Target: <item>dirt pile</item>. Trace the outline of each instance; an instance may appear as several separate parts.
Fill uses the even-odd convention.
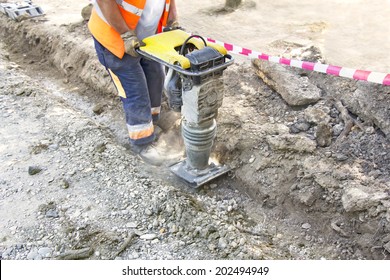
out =
[[[229,71],[227,75],[227,95],[220,119],[220,149],[229,155],[226,160],[235,163],[236,170],[235,175],[242,181],[264,210],[275,219],[293,222],[297,227],[306,223],[310,224],[310,228],[305,235],[306,240],[315,240],[320,236],[327,236],[328,241],[350,244],[353,248],[342,250],[344,257],[388,258],[388,252],[384,248],[389,245],[390,214],[389,207],[390,200],[389,193],[390,181],[389,170],[390,156],[387,151],[390,146],[388,135],[390,95],[390,87],[364,83],[288,68],[255,59],[253,63],[255,71],[239,67],[234,71]],[[239,79],[234,79],[235,73],[243,73]],[[312,60],[310,57],[299,57],[303,60]],[[374,110],[375,103],[380,110]],[[261,81],[254,72],[261,76]]]

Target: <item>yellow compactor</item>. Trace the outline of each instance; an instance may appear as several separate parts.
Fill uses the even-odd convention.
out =
[[[225,48],[214,43],[209,43],[200,36],[187,34],[184,30],[177,29],[147,37],[143,41],[146,45],[139,48],[137,52],[142,56],[160,63],[166,67],[167,71],[165,86],[165,90],[170,108],[182,113],[182,136],[184,141],[186,156],[184,160],[169,166],[172,172],[193,187],[198,187],[229,171],[229,166],[212,163],[210,157],[217,127],[216,118],[218,113],[218,109],[222,104],[224,88],[222,72],[235,61]]]

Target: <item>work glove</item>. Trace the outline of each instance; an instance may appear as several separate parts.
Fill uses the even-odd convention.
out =
[[[138,57],[139,56],[137,52],[136,53],[136,49],[142,46],[145,46],[145,44],[137,38],[136,34],[134,30],[130,30],[126,32],[122,34],[121,33],[121,38],[122,38],[124,42],[125,52],[126,53],[134,57]]]
[[[164,32],[170,31],[178,29],[182,29],[178,21],[173,21],[164,28],[163,31]]]

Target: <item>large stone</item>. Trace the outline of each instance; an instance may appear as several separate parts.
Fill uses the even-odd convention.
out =
[[[81,15],[84,21],[89,21],[89,17],[90,18],[93,6],[92,4],[89,4],[83,8],[81,12]]]
[[[390,135],[390,86],[383,86],[365,82],[359,82],[356,90],[348,94],[344,94],[340,97],[348,109],[348,110],[357,115],[366,122],[372,122],[382,130],[386,135],[386,136]]]
[[[328,124],[320,124],[317,126],[316,135],[316,140],[319,146],[324,147],[330,146],[332,142],[332,127]]]
[[[272,136],[266,136],[266,140],[273,150],[286,151],[296,152],[301,153],[313,153],[316,148],[316,142],[308,138],[301,135],[297,135],[285,134],[286,135]]]
[[[242,0],[226,0],[225,3],[225,7],[230,8],[236,8],[241,4]]]
[[[383,200],[388,197],[386,193],[378,192],[374,193],[370,193],[364,190],[363,191],[363,186],[359,187],[355,186],[350,188],[345,191],[342,197],[342,203],[344,208],[346,212],[351,212],[362,211],[367,210],[372,207],[380,204],[382,199]]]
[[[323,106],[318,107],[316,106],[309,106],[305,111],[305,120],[310,123],[318,124],[323,123],[328,123],[330,120],[329,112],[327,107]]]
[[[268,135],[276,135],[287,134],[289,133],[289,129],[286,125],[282,124],[276,124],[266,123],[260,126],[261,131]]]
[[[364,81],[356,81],[351,79],[339,78],[321,74],[313,72],[310,76],[311,81],[323,90],[323,96],[330,101],[333,99],[336,101],[341,100],[348,111],[359,117],[360,120],[367,124],[374,124],[388,136],[390,133],[390,86],[386,86]]]
[[[290,106],[299,106],[312,104],[317,102],[321,97],[321,90],[318,88],[309,81],[308,77],[295,74],[291,69],[278,64],[260,60],[261,59],[256,59],[252,61],[252,63],[256,70],[257,75],[269,86],[282,96],[282,97]]]

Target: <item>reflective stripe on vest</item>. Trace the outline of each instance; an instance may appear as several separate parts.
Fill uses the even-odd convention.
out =
[[[138,16],[141,16],[143,9],[137,8],[137,7],[122,0],[116,0],[116,3],[126,11],[134,14]]]
[[[89,30],[95,38],[98,41],[106,48],[117,57],[122,58],[124,54],[124,45],[119,33],[114,28],[110,26],[107,20],[104,16],[98,4],[93,0],[94,9],[92,10],[91,17],[88,23]],[[126,23],[129,28],[135,30],[137,24],[143,11],[146,1],[147,0],[115,0]],[[170,4],[170,0],[165,0],[166,2],[165,9],[161,19],[158,31],[161,32],[162,26],[166,26],[167,22]]]

